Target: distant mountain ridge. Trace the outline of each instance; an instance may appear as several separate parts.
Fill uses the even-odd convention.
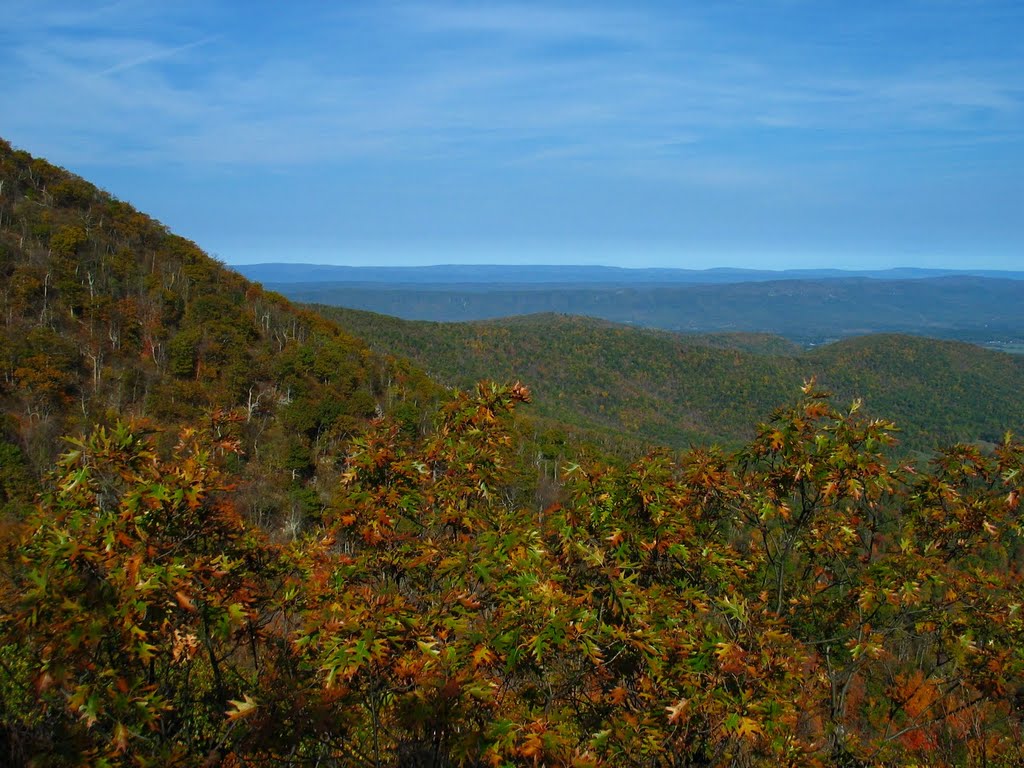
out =
[[[1024,280],[1024,272],[981,269],[962,270],[906,267],[877,270],[807,269],[763,270],[724,267],[700,270],[672,268],[629,268],[593,265],[472,265],[390,266],[352,266],[297,263],[257,263],[239,265],[232,267],[250,279],[265,283],[316,283],[329,282],[403,284],[460,284],[495,283],[521,285],[541,283],[600,284],[712,284],[863,277],[887,280],[916,279],[947,276],[969,276]]]
[[[767,332],[807,345],[872,333],[905,333],[983,343],[1024,340],[1024,280],[955,275],[889,280],[861,277],[751,281],[714,284],[652,283],[521,283],[346,283],[338,282],[266,284],[296,301],[360,309],[412,320],[457,322],[546,313],[580,315],[644,327],[695,333],[722,332]]]

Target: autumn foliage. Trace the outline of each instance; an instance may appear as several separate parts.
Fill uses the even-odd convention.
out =
[[[794,406],[778,411],[744,450],[731,455],[700,449],[675,457],[659,453],[623,470],[567,465],[560,502],[543,509],[522,506],[513,409],[530,398],[524,387],[485,385],[451,400],[431,434],[417,439],[382,417],[351,443],[330,505],[321,522],[290,542],[276,542],[238,515],[223,466],[237,448],[227,412],[184,434],[172,455],[162,459],[141,424],[119,424],[73,444],[5,562],[2,652],[3,736],[10,763],[49,765],[149,765],[598,766],[946,764],[1007,765],[1019,763],[1022,658],[1020,492],[1024,447],[1011,439],[988,453],[962,445],[942,454],[925,470],[895,465],[885,456],[893,425],[837,409],[812,383]]]
[[[84,181],[0,142],[0,764],[15,766],[487,766],[1020,765],[1024,663],[1021,507],[1023,444],[1009,437],[999,445],[957,445],[911,467],[894,460],[895,425],[838,407],[812,383],[738,449],[656,452],[629,466],[584,460],[567,431],[549,440],[515,413],[531,396],[522,385],[483,384],[438,406],[440,387],[406,362],[379,355],[331,323],[241,279],[165,228]],[[740,401],[724,383],[716,397]]]

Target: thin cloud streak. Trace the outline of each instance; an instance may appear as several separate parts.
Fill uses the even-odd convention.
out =
[[[733,130],[877,132],[903,128],[953,132],[969,129],[980,111],[996,122],[1020,119],[1021,99],[1016,84],[970,73],[951,79],[943,73],[861,77],[790,77],[753,59],[691,50],[681,54],[668,50],[641,14],[504,5],[482,9],[400,5],[392,17],[381,11],[375,24],[382,29],[404,21],[423,44],[425,65],[412,75],[351,77],[272,55],[255,71],[237,71],[224,61],[203,56],[202,49],[227,34],[210,35],[173,47],[133,36],[90,45],[57,38],[45,47],[49,64],[23,45],[20,59],[37,77],[30,87],[43,92],[40,99],[65,98],[84,87],[89,99],[69,97],[88,113],[115,115],[126,133],[142,128],[154,132],[153,111],[169,121],[170,135],[153,134],[154,159],[159,160],[161,144],[177,153],[189,146],[202,162],[254,164],[315,163],[367,153],[480,152],[499,147],[513,152],[523,140],[551,140],[548,149],[528,149],[527,156],[558,159],[570,142],[576,155],[588,152],[614,163],[649,148],[663,154],[665,137],[683,131],[691,144]],[[585,40],[595,35],[633,45],[599,59],[569,55],[524,63],[517,49],[523,40]],[[470,51],[487,48],[478,67],[448,60],[445,49],[433,50],[434,36],[453,29],[479,34]],[[210,72],[184,89],[151,66],[188,52]],[[115,87],[82,84],[89,74],[119,76]],[[113,52],[117,62],[89,71]]]
[[[97,73],[98,76],[107,76],[176,56],[184,52],[213,42],[219,39],[220,35],[205,37],[199,40],[174,47],[157,50],[151,53],[120,62]]]

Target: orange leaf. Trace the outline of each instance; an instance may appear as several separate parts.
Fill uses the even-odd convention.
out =
[[[481,644],[476,647],[472,653],[472,662],[474,668],[493,662],[495,655],[489,648]]]
[[[179,590],[174,593],[178,604],[182,609],[195,614],[197,610],[193,600],[187,593]]]

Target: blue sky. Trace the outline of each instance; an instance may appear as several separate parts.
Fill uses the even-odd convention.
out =
[[[101,3],[8,0],[0,33],[0,137],[95,181],[231,264],[286,260],[349,264],[514,263],[591,263],[629,266],[856,267],[910,266],[1024,268],[1024,4],[1018,0],[795,0],[671,2],[246,2],[129,0]]]

